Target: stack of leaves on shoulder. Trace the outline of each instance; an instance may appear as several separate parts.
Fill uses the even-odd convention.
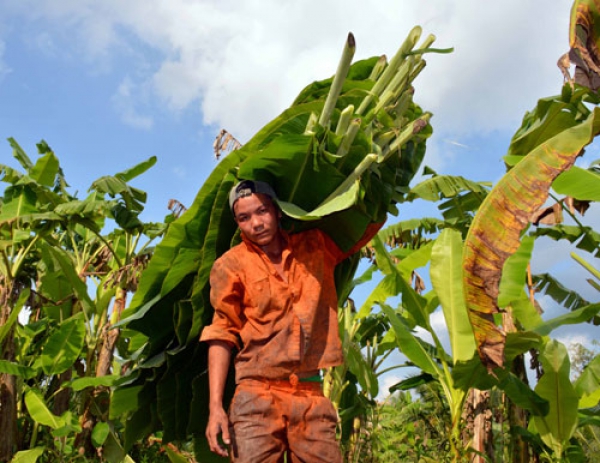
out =
[[[197,341],[200,331],[213,318],[209,298],[209,274],[214,260],[240,239],[227,200],[229,189],[240,179],[262,180],[270,183],[278,194],[285,217],[282,225],[292,233],[317,226],[328,233],[342,249],[350,249],[362,235],[370,223],[384,221],[389,213],[395,214],[411,180],[417,172],[425,154],[425,141],[433,133],[429,122],[431,115],[413,101],[415,79],[425,67],[424,54],[432,52],[443,53],[451,51],[431,48],[435,38],[431,34],[418,46],[422,31],[417,25],[410,33],[390,61],[384,56],[366,59],[352,63],[356,46],[353,34],[349,34],[336,73],[332,78],[312,83],[302,90],[290,107],[260,130],[244,145],[222,159],[204,183],[190,208],[171,224],[144,274],[123,323],[147,336],[148,340],[134,379],[125,388],[144,386],[143,395],[151,407],[157,408],[162,427],[167,428],[176,415],[191,426],[172,426],[165,439],[184,438],[187,432],[204,432],[194,424],[194,408],[204,408],[206,397],[199,397],[202,381],[194,382],[194,394],[173,398],[187,401],[179,406],[161,408],[161,400],[153,401],[162,381],[175,377],[179,382],[186,367],[185,377],[191,380],[205,374],[206,364],[203,348]],[[346,262],[337,282],[339,291],[352,280],[355,261]]]

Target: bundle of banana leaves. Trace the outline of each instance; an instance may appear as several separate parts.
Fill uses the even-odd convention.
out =
[[[430,115],[413,102],[413,81],[425,65],[423,53],[448,51],[430,48],[435,39],[431,35],[418,44],[422,29],[415,26],[390,62],[383,55],[352,63],[355,47],[354,37],[350,33],[334,77],[308,85],[288,109],[262,129],[248,142],[222,159],[203,185],[190,208],[170,225],[166,235],[157,247],[122,323],[131,335],[129,350],[136,353],[137,365],[124,379],[113,395],[111,410],[113,417],[127,412],[126,446],[148,433],[162,428],[165,442],[203,435],[207,414],[206,347],[197,341],[202,328],[211,322],[213,310],[209,301],[209,274],[214,261],[240,239],[227,200],[230,188],[240,179],[262,180],[272,185],[277,193],[285,216],[282,226],[292,233],[312,227],[322,228],[344,249],[349,249],[361,236],[370,223],[384,221],[389,213],[397,214],[396,205],[401,201],[424,156],[426,139],[431,135]],[[356,256],[338,267],[336,278],[341,303],[346,299],[358,260]]]

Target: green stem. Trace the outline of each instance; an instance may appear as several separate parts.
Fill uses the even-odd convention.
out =
[[[133,243],[131,249],[132,253],[134,253],[137,248],[138,250],[138,246],[140,241],[142,237],[142,233],[141,232],[135,235],[134,234]],[[128,259],[128,264],[131,259],[129,257]]]
[[[600,292],[600,284],[590,279],[588,279],[587,282],[595,289]]]
[[[317,123],[318,119],[318,116],[313,112],[311,112],[310,116],[309,116],[305,130],[305,134],[314,134],[314,128]]]
[[[388,131],[383,133],[374,140],[374,144],[380,147],[385,146],[391,142],[397,134],[397,130],[390,130]]]
[[[361,176],[373,163],[377,161],[377,156],[374,154],[368,154],[363,159],[357,166],[351,174],[321,203],[324,204],[328,202],[339,195],[347,190],[354,182],[358,180]]]
[[[569,255],[575,260],[589,272],[596,278],[600,280],[600,272],[596,269],[590,264],[582,258],[573,252]]]
[[[426,61],[421,59],[416,62],[416,64],[413,68],[409,76],[409,82],[412,83],[415,79],[425,67],[426,65]]]
[[[438,380],[441,387],[446,397],[451,410],[456,406],[455,402],[455,398],[453,394],[451,389],[452,379],[450,370],[446,361],[443,355],[439,355],[439,360],[441,364],[444,375],[442,376],[438,367]],[[427,330],[431,335],[435,345],[438,352],[444,352],[443,347],[436,334],[434,330],[428,325]]]
[[[353,58],[356,47],[355,40],[353,34],[349,33],[335,76],[332,83],[319,120],[319,125],[326,128],[329,124],[330,120],[332,114],[346,78]]]
[[[354,112],[354,105],[350,105],[341,111],[340,115],[336,129],[336,135],[343,136],[347,131],[353,116]]]
[[[394,109],[395,115],[396,113],[396,118],[401,118],[408,109],[412,100],[414,93],[414,88],[410,87],[405,91],[404,91],[398,100]]]
[[[367,109],[373,100],[375,98],[379,99],[381,92],[385,89],[396,73],[400,66],[414,46],[420,37],[422,30],[420,26],[415,26],[410,32],[404,42],[398,50],[381,76],[375,83],[372,89],[363,100],[357,111],[357,114],[363,114]]]
[[[81,255],[78,251],[78,247],[73,234],[69,232],[68,239],[70,240],[76,262],[75,263],[78,270],[79,272],[79,269],[83,268],[83,264],[81,260]]]
[[[38,429],[38,425],[35,421],[33,424],[33,428],[31,437],[30,442],[30,448],[34,448],[37,441]]]
[[[400,94],[401,89],[405,86],[407,79],[410,74],[415,63],[415,57],[409,57],[402,65],[382,94],[381,97],[372,112],[375,116],[379,111],[390,103],[394,98],[396,94]]]
[[[452,53],[454,50],[453,46],[449,48],[440,49],[438,48],[434,48],[420,49],[414,50],[408,53],[408,55],[412,55],[430,53],[434,53],[445,54]]]
[[[373,68],[369,77],[369,81],[370,80],[376,81],[384,70],[387,64],[387,61],[385,55],[382,55],[378,60],[374,67]]]
[[[377,376],[381,376],[384,373],[388,371],[396,369],[400,367],[398,365],[387,368],[382,371],[377,370],[379,369],[379,368],[383,363],[394,351],[390,349],[380,356],[380,358],[375,362],[374,366],[374,370],[377,371]]]
[[[28,252],[32,249],[34,245],[39,239],[40,235],[35,235],[34,237],[25,249],[18,253],[18,257],[17,257],[15,266],[11,270],[9,266],[10,275],[9,276],[11,279],[17,276],[25,260],[24,256],[26,256]]]
[[[341,157],[345,156],[348,152],[361,126],[361,119],[354,119],[351,123],[337,151],[336,155]]]
[[[396,370],[402,368],[412,368],[415,366],[413,365],[396,365],[384,369],[380,371],[378,371],[377,376],[379,377],[391,371]]]
[[[409,140],[417,133],[423,129],[428,123],[431,117],[431,113],[425,113],[419,118],[414,121],[408,125],[394,141],[383,150],[383,158],[380,162],[385,161],[393,153],[397,150]]]
[[[436,40],[436,36],[433,34],[429,34],[420,45],[418,49],[411,52],[409,53],[418,54],[422,54],[422,53],[427,51],[434,42]]]

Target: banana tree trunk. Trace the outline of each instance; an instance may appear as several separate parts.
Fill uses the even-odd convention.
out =
[[[16,445],[17,432],[16,407],[17,402],[16,393],[16,376],[7,374],[0,374],[0,461],[11,461]],[[5,286],[0,284],[0,326],[6,325],[11,312],[11,305],[9,299],[10,290]],[[0,346],[2,348],[0,358],[7,361],[14,361],[15,357],[15,344],[13,334],[12,328]]]
[[[114,350],[120,334],[120,330],[117,328],[112,328],[112,325],[120,320],[121,314],[124,309],[126,301],[126,291],[122,289],[119,289],[113,306],[113,314],[103,329],[102,336],[102,346],[99,355],[96,370],[96,378],[110,374],[114,354]]]
[[[516,463],[530,463],[530,450],[528,445],[523,439],[521,434],[515,431],[519,428],[527,429],[528,425],[528,415],[526,411],[516,405],[505,395],[505,403],[508,415],[510,431],[510,461]],[[528,380],[525,365],[524,356],[520,355],[513,360],[512,367],[512,372],[522,381],[528,385]],[[511,312],[509,311],[503,314],[503,325],[508,333],[517,331]],[[531,273],[528,267],[528,272],[529,282]],[[533,289],[533,285],[529,284],[530,289]],[[533,292],[531,296],[533,300]]]
[[[112,328],[112,325],[118,322],[124,309],[126,302],[126,290],[118,288],[116,295],[112,315],[103,327],[101,335],[101,344],[96,365],[95,376],[100,377],[105,376],[111,373],[111,367],[114,356],[114,350],[119,337],[120,331],[118,328]],[[91,434],[93,429],[97,422],[97,418],[92,412],[93,405],[96,400],[106,389],[105,387],[97,387],[87,397],[81,420],[82,430],[76,440],[76,445],[82,453],[89,455],[95,450],[91,442]]]
[[[474,439],[477,445],[476,450],[481,453],[471,461],[478,463],[487,463],[495,461],[493,447],[493,442],[492,425],[493,415],[490,406],[490,392],[476,390],[476,412],[474,432]],[[486,459],[484,455],[488,457]]]
[[[470,446],[474,451],[469,460],[472,463],[488,463],[494,461],[492,426],[492,420],[493,416],[490,407],[490,396],[489,391],[483,391],[476,389],[471,389],[465,402],[465,408],[463,414],[463,419],[466,423],[466,427],[463,431],[463,445],[466,448],[470,442]]]
[[[70,402],[72,398],[72,392],[71,388],[64,388],[56,393],[54,402],[53,411],[54,415],[60,416],[69,409]],[[72,369],[70,368],[58,376],[58,384],[60,385],[70,381],[72,378]]]
[[[508,415],[510,430],[510,443],[511,447],[510,452],[510,461],[516,463],[528,463],[531,461],[529,447],[520,434],[515,431],[519,428],[527,429],[528,423],[528,416],[525,410],[517,406],[506,397],[506,406],[508,411]],[[524,361],[522,355],[513,361],[513,372],[523,379],[517,371],[524,371]]]

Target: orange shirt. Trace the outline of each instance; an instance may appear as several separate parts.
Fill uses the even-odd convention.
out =
[[[204,328],[200,341],[218,340],[227,341],[240,349],[235,359],[236,381],[252,378],[275,379],[286,379],[293,373],[309,372],[343,363],[343,355],[338,332],[337,297],[334,280],[334,270],[336,265],[358,250],[374,236],[382,224],[372,224],[367,230],[363,238],[349,253],[343,253],[325,233],[315,229],[291,235],[284,234],[286,245],[282,256],[285,278],[281,277],[269,259],[260,248],[242,236],[243,242],[229,250],[216,261],[210,274],[211,303],[215,310],[212,324]]]

